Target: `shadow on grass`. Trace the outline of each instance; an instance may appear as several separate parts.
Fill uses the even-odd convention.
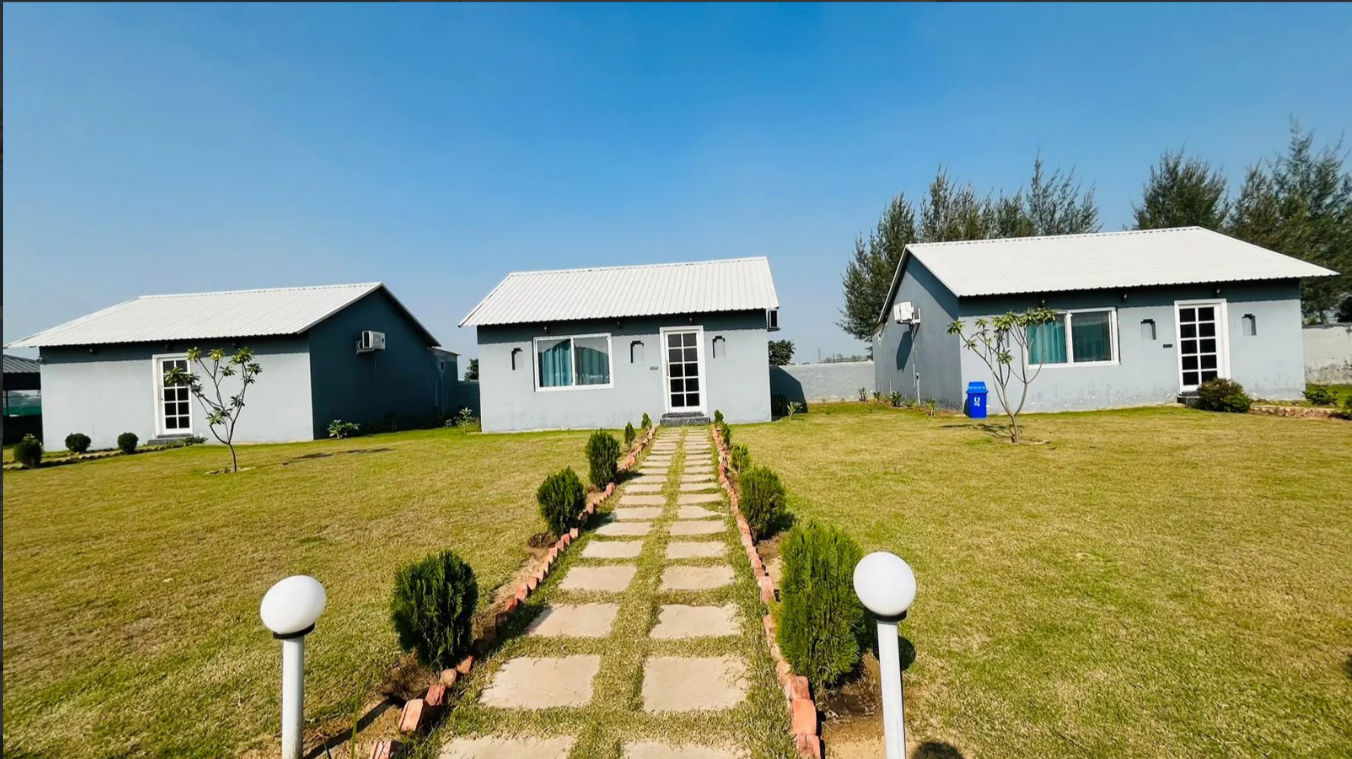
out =
[[[946,424],[941,425],[941,429],[970,429],[979,431],[987,435],[997,439],[1008,441],[1010,436],[1010,428],[1008,424],[1002,424],[990,422],[978,422],[976,423],[969,422],[965,423]]]
[[[953,745],[945,742],[935,741],[929,741],[919,745],[910,755],[911,759],[964,759],[964,755]]]

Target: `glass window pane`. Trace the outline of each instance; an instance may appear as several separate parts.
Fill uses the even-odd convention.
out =
[[[1188,323],[1190,324],[1180,324],[1180,336],[1183,338],[1195,338],[1197,335],[1197,325]]]
[[[603,385],[610,383],[610,369],[608,347],[609,340],[605,337],[573,338],[574,350],[576,385]]]
[[[692,346],[696,345],[696,339],[697,335],[692,332],[683,333],[683,345],[688,346]]]
[[[1066,362],[1066,344],[1064,330],[1064,322],[1059,319],[1055,321],[1031,326],[1029,330],[1029,361],[1033,364],[1054,364]]]
[[[691,377],[686,380],[686,391],[699,391],[699,382],[698,378]]]
[[[1200,342],[1200,351],[1204,353],[1212,353],[1216,352],[1217,341],[1213,338],[1208,339],[1202,339]]]
[[[1197,351],[1197,340],[1183,340],[1181,346],[1182,352],[1186,354],[1195,354]]]
[[[1204,322],[1198,325],[1199,332],[1202,337],[1214,337],[1216,333],[1216,326],[1214,322]]]
[[[1201,357],[1200,362],[1201,368],[1204,370],[1216,370],[1218,364],[1216,355],[1206,355]]]
[[[1199,385],[1199,376],[1197,372],[1183,372],[1183,379],[1184,385],[1191,386]]]
[[[1192,322],[1196,321],[1196,309],[1192,308],[1184,308],[1179,310],[1179,316],[1180,322]]]
[[[678,393],[683,392],[684,389],[683,380],[679,379],[672,379],[670,382],[670,391],[673,393]]]
[[[684,361],[693,363],[697,361],[697,348],[693,347],[684,348]]]
[[[680,362],[682,357],[682,352],[680,348],[671,348],[668,353],[668,358],[669,362]]]
[[[1071,325],[1073,356],[1076,363],[1104,361],[1112,361],[1111,328],[1111,313],[1106,311],[1071,313]]]
[[[674,378],[682,377],[684,374],[684,364],[678,363],[670,364],[669,371],[670,376]]]
[[[566,387],[572,385],[572,355],[571,340],[566,339],[543,339],[536,342],[539,387]]]
[[[681,346],[681,337],[679,333],[671,333],[667,335],[667,342],[669,347],[673,348]]]
[[[1214,370],[1203,370],[1200,375],[1202,383],[1209,380],[1218,377],[1218,372]]]
[[[686,405],[692,407],[700,405],[699,393],[688,393],[686,397],[687,401]]]
[[[1197,317],[1199,321],[1210,321],[1215,319],[1215,308],[1208,306],[1197,309]]]
[[[1198,367],[1198,357],[1194,355],[1195,356],[1182,356],[1182,368],[1185,370],[1196,370]]]

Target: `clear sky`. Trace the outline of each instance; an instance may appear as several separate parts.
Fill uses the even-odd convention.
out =
[[[507,271],[763,255],[770,257],[781,301],[782,336],[797,341],[799,360],[864,349],[838,329],[839,277],[856,235],[868,231],[892,194],[918,195],[940,164],[982,188],[1014,188],[1026,179],[1036,152],[1096,187],[1106,231],[1124,227],[1149,167],[1163,149],[1184,146],[1238,177],[1246,165],[1284,146],[1290,117],[1334,140],[1352,121],[1352,5],[1073,6],[979,5],[818,6],[92,5],[6,4],[3,11],[3,331],[6,342],[139,294],[384,280],[446,346],[473,356],[474,332],[455,325]]]

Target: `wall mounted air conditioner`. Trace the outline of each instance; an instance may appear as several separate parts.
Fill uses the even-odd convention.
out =
[[[356,348],[358,353],[363,353],[384,350],[386,346],[385,333],[377,331],[363,330],[358,340]]]
[[[918,312],[913,303],[908,301],[895,304],[892,311],[892,315],[895,322],[902,324],[920,324],[920,318]]]

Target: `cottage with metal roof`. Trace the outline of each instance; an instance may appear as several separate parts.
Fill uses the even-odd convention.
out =
[[[717,409],[731,422],[763,421],[771,417],[766,333],[778,328],[778,302],[767,258],[512,273],[502,280],[460,323],[478,330],[481,421],[484,431],[620,427],[647,414],[668,424],[702,422]]]
[[[901,392],[909,398],[934,399],[943,407],[960,408],[968,381],[993,381],[989,369],[946,328],[955,320],[963,320],[970,332],[978,318],[1040,306],[1055,309],[1060,318],[1030,330],[1030,365],[1042,367],[1030,387],[1026,409],[1041,411],[1081,410],[1166,403],[1217,376],[1239,380],[1251,394],[1267,398],[1298,398],[1304,389],[1300,284],[1303,278],[1335,275],[1330,270],[1202,228],[1185,228],[908,245],[903,252],[873,339],[876,386],[881,393]]]
[[[203,410],[183,387],[165,387],[164,373],[174,366],[189,368],[186,350],[250,347],[264,371],[249,389],[235,439],[242,442],[295,441],[326,437],[329,423],[337,418],[366,426],[427,424],[456,410],[456,354],[439,349],[437,339],[380,283],[141,296],[18,340],[11,347],[39,348],[43,397],[43,433],[49,445],[75,431],[89,435],[95,448],[113,447],[120,432],[133,432],[144,442],[198,436],[212,440]]]

